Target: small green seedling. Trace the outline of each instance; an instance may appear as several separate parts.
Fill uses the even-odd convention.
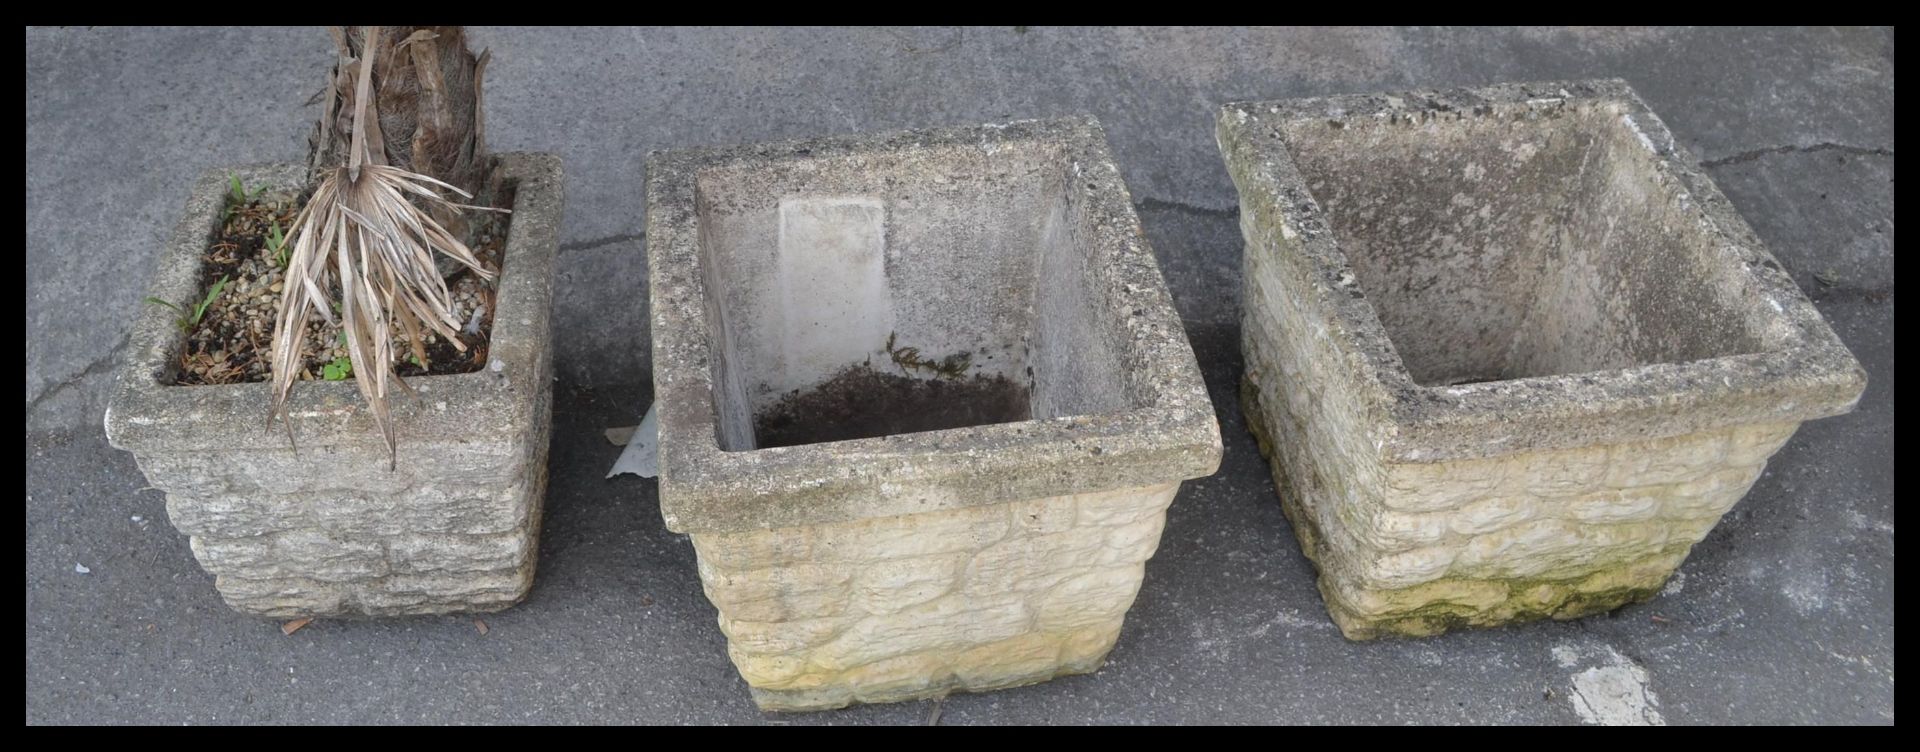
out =
[[[352,363],[349,356],[342,355],[323,365],[322,370],[322,378],[327,381],[343,381],[353,376]],[[336,333],[336,341],[342,348],[347,345],[346,331],[342,330]]]
[[[214,284],[204,299],[193,307],[190,311],[170,302],[153,297],[148,297],[144,300],[150,304],[159,305],[175,311],[178,315],[175,320],[176,325],[184,332],[191,333],[203,319],[205,313],[230,280],[228,276],[224,276]]]
[[[247,191],[238,174],[230,173],[229,186],[229,200],[224,217],[229,220],[249,203],[264,193],[265,187],[258,188],[251,192]]]
[[[251,200],[259,194],[259,190],[248,192],[245,188],[243,183],[238,175],[230,173],[230,193],[232,201],[237,204],[243,204]]]
[[[266,241],[266,247],[275,264],[283,269],[287,266],[289,259],[289,249],[281,229],[275,220],[271,222]]]
[[[350,358],[344,355],[334,359],[322,367],[322,378],[327,381],[341,381],[352,377],[352,364]]]

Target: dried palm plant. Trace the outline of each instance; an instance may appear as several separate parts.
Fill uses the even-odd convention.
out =
[[[467,349],[457,335],[460,324],[446,281],[435,265],[436,252],[490,281],[493,277],[458,235],[436,218],[456,216],[461,209],[504,211],[459,203],[443,194],[443,190],[470,200],[473,194],[441,180],[387,164],[385,150],[368,143],[382,134],[378,116],[369,112],[375,101],[373,78],[382,46],[381,27],[364,27],[358,60],[349,60],[345,43],[337,76],[353,75],[351,137],[343,165],[315,169],[318,185],[295,219],[288,243],[292,250],[274,334],[272,355],[273,399],[269,419],[285,419],[291,442],[293,429],[286,405],[303,363],[306,324],[315,314],[333,324],[330,291],[339,289],[338,310],[355,382],[388,446],[391,462],[398,448],[388,402],[392,385],[407,386],[393,370],[396,359],[393,343],[396,324],[419,361],[426,362],[423,325],[463,352]],[[334,112],[330,101],[315,150],[319,151]],[[416,32],[394,47],[432,39]]]

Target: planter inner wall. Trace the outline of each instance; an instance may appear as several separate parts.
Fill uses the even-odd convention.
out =
[[[1327,215],[1359,283],[1416,383],[1431,386],[1599,371],[1760,352],[1760,322],[1702,223],[1683,215],[1685,208],[1657,188],[1655,158],[1630,120],[1601,109],[1569,109],[1508,112],[1427,113],[1409,118],[1292,121],[1280,126],[1297,168]]]
[[[719,443],[726,451],[1125,410],[1140,404],[1124,387],[1115,344],[1100,336],[1085,273],[1089,246],[1081,192],[1067,190],[1067,162],[1060,150],[1038,143],[1015,143],[993,150],[942,146],[929,158],[949,167],[939,171],[907,169],[898,155],[807,157],[701,171],[696,182],[702,260],[716,354],[712,362]],[[903,387],[894,377],[942,381],[920,406],[854,393],[830,400],[847,413],[796,416],[841,424],[776,442],[756,432],[756,421],[833,380],[835,389]],[[869,376],[849,382],[848,369],[888,375],[886,387]],[[922,407],[943,407],[941,416],[926,416]],[[951,368],[941,376],[933,363]]]

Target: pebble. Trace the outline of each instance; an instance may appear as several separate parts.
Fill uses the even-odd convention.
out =
[[[82,564],[76,563],[73,570],[78,574],[86,575],[92,571],[87,567]]]

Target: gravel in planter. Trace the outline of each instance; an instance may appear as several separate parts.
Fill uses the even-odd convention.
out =
[[[402,393],[393,400],[399,450],[390,470],[386,446],[352,383],[311,381],[298,385],[291,406],[297,445],[281,424],[267,425],[270,383],[175,386],[188,339],[164,306],[144,306],[130,333],[130,356],[121,368],[105,422],[111,444],[133,453],[151,485],[166,492],[168,513],[228,604],[240,612],[270,616],[377,616],[499,610],[524,598],[532,582],[550,432],[552,267],[562,203],[559,161],[545,154],[501,154],[499,170],[516,191],[485,369],[467,374],[413,377],[417,400]],[[203,295],[204,251],[225,220],[230,172],[217,169],[195,184],[185,215],[159,260],[150,295],[183,306]],[[289,192],[298,190],[307,172],[299,165],[234,169],[247,187]]]
[[[1746,491],[1801,421],[1850,411],[1864,387],[1864,372],[1750,229],[1660,122],[1622,81],[1597,81],[1231,104],[1218,115],[1218,140],[1240,195],[1245,240],[1244,411],[1272,465],[1285,509],[1310,559],[1331,615],[1349,638],[1434,632],[1543,617],[1572,618],[1652,597],[1695,544]]]
[[[174,383],[182,386],[270,381],[270,350],[284,282],[285,265],[291,252],[284,234],[305,198],[295,192],[248,189],[246,201],[229,200],[223,222],[207,246],[201,268],[201,293],[192,307],[173,310],[188,335]],[[395,369],[400,377],[480,371],[485,365],[492,318],[492,285],[460,266],[447,281],[456,319],[464,323],[460,333],[465,352],[430,331],[422,332],[428,362],[416,361],[404,332],[394,332],[394,351],[409,354]],[[352,373],[340,325],[315,318],[306,325],[303,365],[298,380],[340,380]],[[497,271],[512,215],[478,211],[470,220],[478,225],[472,249],[485,267]],[[481,203],[491,206],[511,205],[510,194]]]
[[[1097,124],[1085,118],[655,154],[648,163],[648,220],[663,513],[670,529],[692,535],[706,592],[717,608],[732,659],[763,709],[819,709],[1012,686],[1098,669],[1117,637],[1180,481],[1213,473],[1221,452],[1216,422],[1192,353]]]

